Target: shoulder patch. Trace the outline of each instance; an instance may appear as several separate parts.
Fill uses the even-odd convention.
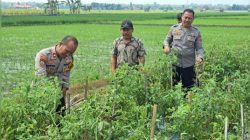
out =
[[[72,69],[74,65],[73,61],[73,57],[72,56],[72,60],[66,61],[67,65],[66,70],[65,68],[64,72],[68,72],[72,70],[70,69]]]
[[[42,54],[40,54],[40,61],[46,62],[47,60],[48,62],[48,57],[46,55]]]

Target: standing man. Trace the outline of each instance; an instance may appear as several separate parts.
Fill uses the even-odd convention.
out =
[[[57,106],[56,112],[60,112],[63,116],[65,111],[66,93],[69,88],[69,84],[70,72],[73,67],[73,55],[77,48],[78,44],[78,42],[76,38],[72,36],[65,36],[60,43],[50,48],[48,48],[44,49],[37,53],[35,60],[36,75],[39,76],[48,76],[46,77],[52,76],[56,76],[61,81],[60,86],[62,92],[61,105]]]
[[[167,54],[171,51],[175,51],[177,55],[177,61],[173,66],[173,72],[174,70],[173,79],[173,83],[175,86],[178,82],[182,81],[182,83],[183,87],[188,89],[194,86],[196,79],[195,69],[194,66],[196,61],[198,65],[204,64],[203,63],[203,56],[204,51],[202,45],[202,41],[200,32],[196,27],[192,26],[192,21],[193,23],[195,12],[191,9],[185,9],[183,12],[180,24],[172,26],[166,37],[164,41],[164,47],[163,51]],[[169,45],[172,44],[172,47]]]
[[[134,30],[132,22],[129,20],[124,20],[121,24],[120,33],[121,31],[121,37],[118,38],[114,41],[113,46],[112,54],[111,59],[111,69],[113,73],[115,72],[116,68],[126,63],[130,66],[133,66],[141,64],[144,65],[145,61],[145,57],[144,57],[146,53],[144,47],[143,43],[137,38],[133,37],[132,34]]]

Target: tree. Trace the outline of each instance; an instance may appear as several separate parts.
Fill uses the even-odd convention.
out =
[[[224,9],[222,8],[219,10],[222,14],[224,11]]]
[[[133,5],[131,1],[130,4],[130,10],[133,10]]]
[[[70,9],[70,13],[73,14],[80,14],[81,4],[81,0],[67,0],[62,2],[67,5],[67,7],[68,5]]]
[[[59,2],[56,0],[48,0],[47,4],[46,2],[45,5],[45,13],[48,14],[53,15],[58,14],[59,10]]]
[[[150,5],[148,8],[147,6],[144,10],[145,12],[149,12],[151,8]]]
[[[86,11],[90,12],[92,8],[91,4],[90,6],[86,5],[83,6],[81,6],[81,9],[84,11]]]

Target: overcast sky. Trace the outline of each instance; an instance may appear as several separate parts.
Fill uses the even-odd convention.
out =
[[[153,2],[157,2],[159,4],[170,4],[175,5],[173,4],[180,5],[186,4],[188,3],[207,4],[228,4],[230,5],[235,4],[239,4],[248,5],[250,2],[250,0],[124,0],[120,1],[116,0],[82,0],[82,3],[89,3],[93,2],[104,3],[122,3],[129,4],[131,1],[134,4],[152,4]],[[3,0],[1,1],[8,2],[28,2],[26,1],[35,2],[47,2],[47,0]],[[60,1],[62,0],[58,0]]]

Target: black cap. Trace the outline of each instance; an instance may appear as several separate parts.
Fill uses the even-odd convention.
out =
[[[133,25],[131,21],[129,20],[124,20],[121,24],[121,29],[125,29],[125,28],[129,29],[133,29]]]

